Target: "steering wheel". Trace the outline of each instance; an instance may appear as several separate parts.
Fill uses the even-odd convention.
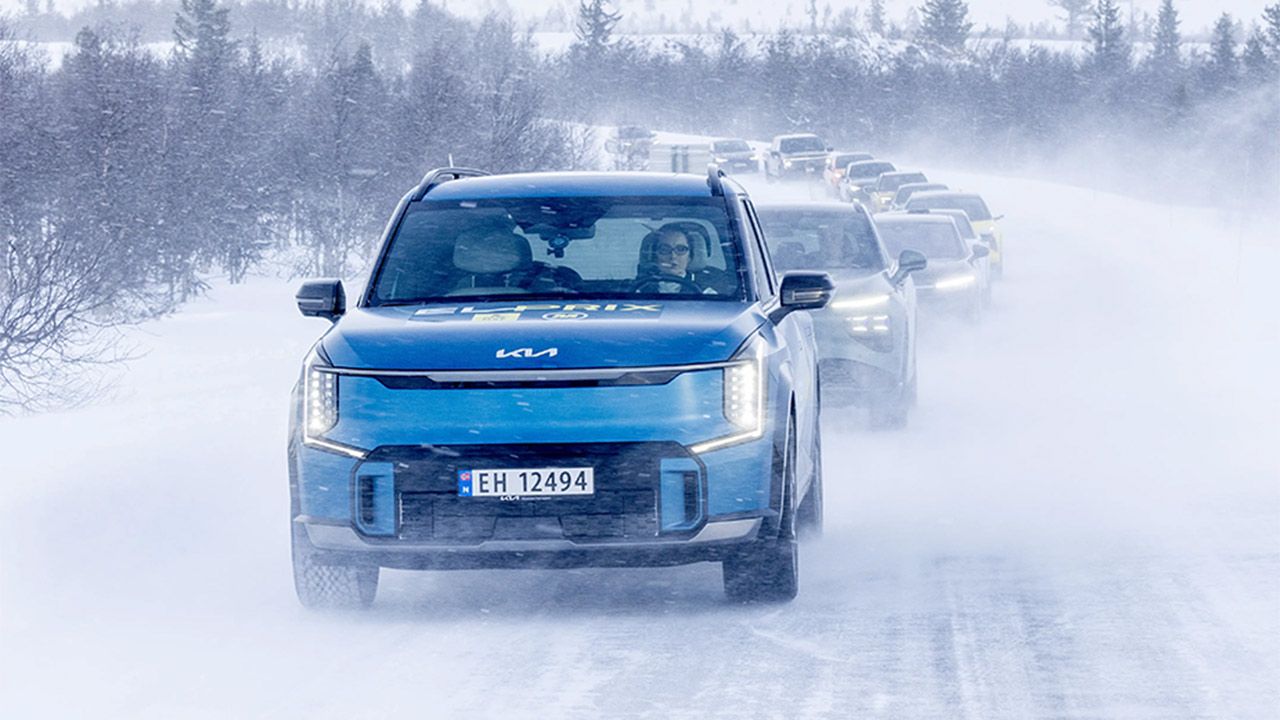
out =
[[[646,287],[663,283],[676,283],[696,294],[702,294],[705,290],[697,283],[684,277],[653,274],[639,278],[632,282],[629,291],[635,293],[641,292]]]

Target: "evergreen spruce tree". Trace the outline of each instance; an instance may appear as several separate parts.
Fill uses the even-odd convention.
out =
[[[1081,25],[1081,21],[1088,13],[1090,4],[1089,0],[1048,0],[1049,5],[1061,9],[1066,15],[1066,28],[1068,37],[1073,39],[1078,37]]]
[[[1268,54],[1273,62],[1280,63],[1280,2],[1264,7],[1263,18],[1263,39]]]
[[[1265,38],[1261,30],[1255,27],[1247,41],[1241,59],[1244,69],[1244,74],[1252,84],[1259,85],[1275,80],[1277,64],[1266,53]]]
[[[1092,44],[1091,61],[1095,70],[1101,75],[1114,78],[1129,70],[1132,50],[1124,34],[1117,0],[1098,0],[1094,9],[1092,22],[1087,30]]]
[[[1149,61],[1159,73],[1168,76],[1181,67],[1181,36],[1179,28],[1180,21],[1172,0],[1162,0],[1157,18],[1154,44]]]
[[[1239,73],[1239,59],[1236,53],[1236,41],[1234,35],[1234,23],[1229,13],[1223,13],[1215,24],[1210,45],[1210,54],[1204,69],[1204,77],[1205,83],[1211,91],[1228,90],[1235,86]]]
[[[610,10],[608,0],[580,0],[578,16],[575,25],[576,42],[573,50],[590,58],[602,57],[612,43],[614,29],[621,18],[620,12]]]
[[[964,49],[965,43],[972,28],[972,23],[968,21],[968,7],[964,0],[926,0],[921,9],[921,19],[920,36],[924,41],[952,51],[960,51]]]
[[[886,26],[884,0],[872,0],[867,13],[867,28],[869,32],[877,35],[884,36],[886,32]]]

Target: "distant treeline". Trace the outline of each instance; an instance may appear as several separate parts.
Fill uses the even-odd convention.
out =
[[[578,168],[592,163],[593,140],[582,125],[630,123],[662,129],[759,138],[786,131],[818,131],[843,148],[893,151],[908,147],[996,167],[1059,156],[1085,146],[1107,163],[1135,165],[1135,183],[1182,174],[1191,193],[1275,194],[1280,116],[1280,4],[1270,6],[1242,47],[1231,17],[1219,21],[1209,53],[1185,53],[1172,0],[1164,0],[1152,51],[1135,61],[1114,0],[1098,0],[1089,28],[1090,50],[1082,56],[1000,44],[965,50],[969,28],[961,0],[926,0],[916,41],[889,43],[875,33],[829,36],[783,32],[747,43],[729,31],[700,44],[638,45],[614,34],[621,16],[602,0],[581,0],[573,46],[552,56],[537,51],[528,35],[499,18],[467,23],[424,1],[408,14],[395,2],[261,2],[230,9],[212,0],[183,0],[172,16],[157,3],[176,48],[168,58],[143,48],[137,27],[106,21],[80,29],[64,62],[50,67],[0,22],[0,412],[63,388],[58,369],[99,359],[101,332],[117,323],[170,311],[217,272],[236,282],[270,254],[296,274],[346,275],[368,251],[396,200],[426,169],[452,161],[496,171]],[[253,33],[270,12],[273,24],[297,29],[286,41]],[[1211,188],[1208,179],[1225,177],[1234,184]],[[114,5],[103,2],[95,11],[109,18]]]

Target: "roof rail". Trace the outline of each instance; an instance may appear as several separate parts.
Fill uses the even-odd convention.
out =
[[[717,163],[710,163],[708,166],[708,174],[707,183],[713,196],[724,196],[724,189],[722,179],[727,176]]]
[[[491,175],[486,171],[477,169],[458,167],[445,167],[431,170],[423,178],[413,192],[412,201],[419,201],[433,188],[449,180],[459,179],[469,177],[481,177]]]

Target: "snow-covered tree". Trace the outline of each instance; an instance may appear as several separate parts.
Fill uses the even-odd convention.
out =
[[[1176,71],[1182,66],[1181,49],[1182,37],[1179,29],[1180,21],[1172,0],[1162,0],[1157,18],[1153,47],[1148,61],[1156,68],[1157,72],[1167,75]]]
[[[1124,33],[1120,17],[1120,11],[1116,0],[1099,0],[1094,8],[1092,22],[1087,30],[1092,44],[1090,59],[1093,66],[1100,75],[1108,77],[1117,77],[1129,70],[1131,61],[1132,49]]]
[[[882,36],[886,35],[886,25],[884,0],[872,0],[867,11],[867,27],[868,31],[874,34]]]
[[[921,21],[919,36],[924,41],[954,51],[963,50],[973,25],[968,19],[968,7],[964,0],[926,0],[920,9]]]
[[[1255,27],[1250,34],[1245,46],[1241,59],[1245,75],[1253,84],[1258,85],[1274,81],[1276,77],[1277,63],[1271,59],[1266,51],[1265,38],[1261,30]]]
[[[1063,11],[1065,16],[1067,36],[1073,39],[1079,36],[1082,19],[1088,14],[1090,6],[1090,0],[1048,0],[1048,4]]]
[[[1236,52],[1236,40],[1234,34],[1234,23],[1229,13],[1223,13],[1215,23],[1211,40],[1209,57],[1203,69],[1204,82],[1211,91],[1226,90],[1232,88],[1236,83],[1239,73],[1239,59]]]
[[[613,42],[613,32],[621,17],[621,13],[610,9],[609,0],[580,0],[578,15],[575,24],[575,41],[574,50],[592,58],[600,57]]]

